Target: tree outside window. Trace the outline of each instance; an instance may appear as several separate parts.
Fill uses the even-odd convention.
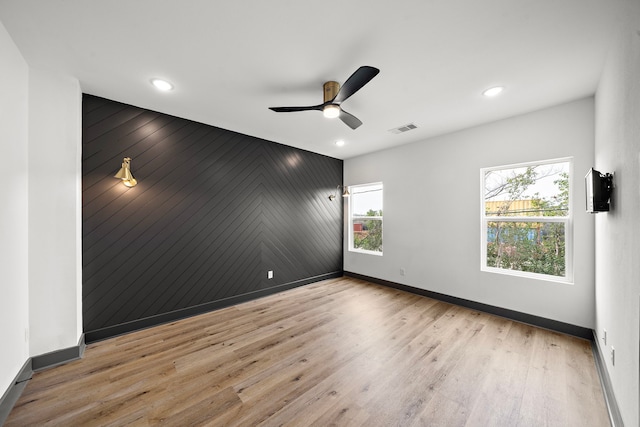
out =
[[[482,198],[482,270],[564,281],[572,281],[572,268],[569,257],[571,224],[570,209],[570,159],[558,160],[486,169],[482,170],[483,193]]]

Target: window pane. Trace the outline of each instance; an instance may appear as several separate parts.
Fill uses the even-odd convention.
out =
[[[351,195],[350,200],[351,225],[350,234],[351,236],[350,249],[367,251],[382,252],[382,230],[383,226],[382,189],[382,183],[377,183],[349,187]]]
[[[486,248],[486,267],[491,267],[564,277],[566,272],[565,257],[565,222],[495,222],[489,221],[487,225]]]
[[[569,162],[554,163],[505,169],[497,169],[485,171],[484,184],[485,215],[490,216],[567,216],[569,207]]]
[[[352,212],[352,216],[382,216],[382,184],[371,184],[373,185],[352,186],[350,189],[351,194]]]
[[[353,248],[356,249],[382,252],[382,220],[377,219],[365,220],[353,220]]]

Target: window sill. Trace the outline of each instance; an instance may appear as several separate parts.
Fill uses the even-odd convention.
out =
[[[505,275],[514,276],[524,278],[544,281],[565,284],[569,285],[573,285],[574,283],[572,278],[555,276],[548,275],[536,273],[525,272],[514,270],[509,270],[490,267],[481,267],[481,271],[484,272]]]
[[[363,254],[378,256],[383,256],[383,252],[372,251],[359,249],[349,249],[349,252]]]

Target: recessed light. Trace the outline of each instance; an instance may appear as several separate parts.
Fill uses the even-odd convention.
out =
[[[504,89],[504,87],[500,86],[495,86],[497,87],[492,87],[490,88],[485,90],[482,94],[487,97],[492,97],[496,96],[501,93]]]
[[[341,147],[345,145],[345,141],[343,140],[337,140],[335,143],[336,146]]]
[[[155,78],[151,80],[151,83],[159,90],[164,91],[168,91],[173,89],[173,85],[169,82],[165,80]]]

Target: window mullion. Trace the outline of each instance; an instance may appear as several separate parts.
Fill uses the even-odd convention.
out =
[[[521,217],[509,216],[485,216],[483,220],[490,222],[567,222],[570,218],[567,216],[544,216],[540,217],[528,216]]]

